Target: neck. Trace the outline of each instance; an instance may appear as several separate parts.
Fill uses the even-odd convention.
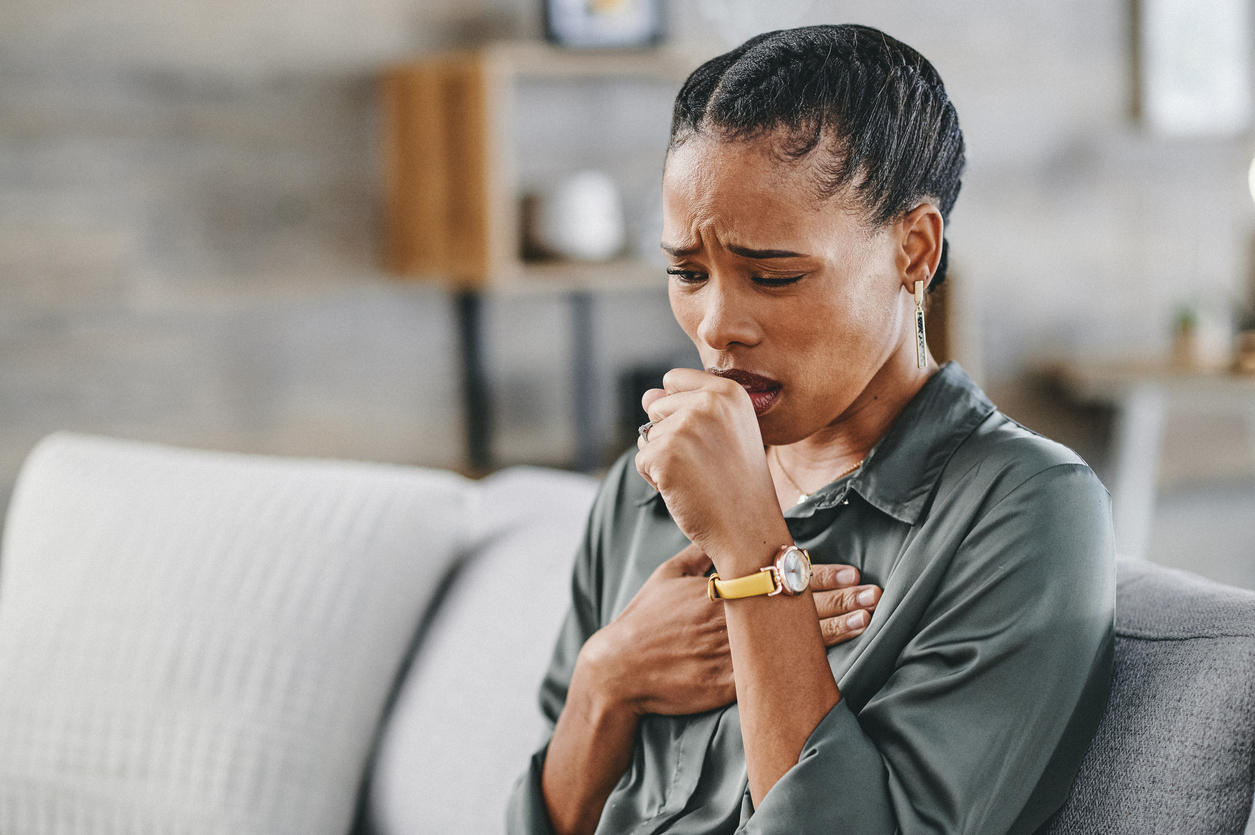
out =
[[[775,452],[787,473],[808,494],[835,479],[838,474],[862,461],[879,440],[884,436],[907,404],[939,368],[930,356],[924,369],[917,368],[913,345],[910,352],[895,351],[887,362],[883,364],[855,400],[838,418],[810,436],[793,444],[778,447]],[[778,478],[777,487],[782,497],[789,492],[795,500],[797,490]]]

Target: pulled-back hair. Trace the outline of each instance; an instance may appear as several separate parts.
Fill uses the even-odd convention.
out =
[[[966,152],[957,114],[934,67],[919,52],[876,29],[858,25],[821,25],[765,33],[703,64],[688,77],[675,101],[669,147],[676,148],[697,133],[712,133],[722,139],[747,140],[771,137],[783,158],[799,161],[816,153],[817,193],[826,200],[853,186],[853,194],[873,225],[881,226],[904,215],[926,198],[933,200],[946,221],[959,191]],[[944,279],[948,250],[946,245],[930,290]]]

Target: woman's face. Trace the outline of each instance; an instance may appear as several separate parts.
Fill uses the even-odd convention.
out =
[[[772,153],[770,140],[728,142],[697,134],[669,154],[663,178],[664,218],[662,245],[670,263],[669,295],[675,317],[699,351],[706,370],[726,373],[749,390],[766,444],[788,444],[804,439],[859,410],[853,407],[876,376],[891,378],[905,351],[915,366],[910,298],[902,275],[910,259],[903,251],[902,223],[875,229],[843,195],[820,201],[810,162],[782,162]]]

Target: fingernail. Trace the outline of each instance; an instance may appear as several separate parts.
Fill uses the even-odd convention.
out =
[[[866,606],[872,605],[875,601],[875,595],[873,589],[865,589],[858,594],[856,599],[859,605]]]
[[[836,579],[839,584],[848,585],[855,583],[857,580],[857,572],[851,568],[846,568],[837,572]]]
[[[868,614],[864,611],[858,611],[849,616],[847,620],[847,626],[851,629],[861,629],[867,625],[867,620]]]

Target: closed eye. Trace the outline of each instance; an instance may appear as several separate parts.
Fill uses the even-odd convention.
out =
[[[782,277],[754,276],[750,279],[758,286],[766,288],[777,288],[791,285],[802,279],[804,275]],[[670,268],[666,270],[668,275],[673,276],[682,284],[699,284],[705,281],[707,277],[706,273],[690,270],[686,270],[679,268]]]
[[[704,273],[676,268],[670,268],[666,270],[667,274],[676,278],[683,284],[695,284],[700,283],[705,280],[706,276]]]
[[[757,276],[752,278],[756,285],[766,287],[784,287],[795,283],[801,279],[804,275],[797,275],[786,277],[771,277]]]

